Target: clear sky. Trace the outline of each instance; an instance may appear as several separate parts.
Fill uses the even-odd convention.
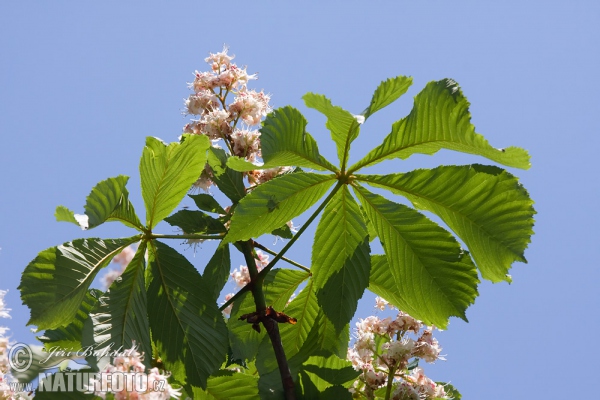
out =
[[[600,23],[600,3],[593,1],[507,1],[500,2],[450,1],[292,2],[117,2],[1,2],[0,9],[0,173],[2,185],[0,200],[0,289],[10,290],[5,299],[12,311],[12,320],[0,320],[0,324],[10,327],[13,341],[33,342],[34,336],[25,325],[30,313],[21,303],[17,288],[22,270],[41,250],[83,236],[115,237],[129,235],[129,230],[112,223],[85,233],[73,225],[54,222],[54,209],[60,203],[81,213],[86,195],[98,181],[120,174],[130,175],[130,195],[139,213],[143,211],[137,168],[145,137],[149,135],[175,142],[186,120],[181,112],[194,69],[205,69],[204,57],[228,44],[238,63],[260,77],[251,87],[271,92],[273,106],[293,105],[307,115],[310,133],[318,139],[322,153],[335,160],[335,149],[324,126],[324,119],[304,106],[300,96],[309,91],[326,94],[335,103],[355,113],[363,111],[379,81],[398,75],[413,75],[414,85],[400,101],[370,118],[352,149],[356,160],[381,141],[392,123],[409,112],[413,97],[429,81],[449,77],[457,81],[470,101],[474,125],[496,147],[521,146],[532,154],[532,169],[515,171],[536,202],[536,233],[526,254],[529,264],[514,264],[512,285],[483,283],[476,304],[467,310],[469,324],[454,318],[447,331],[437,335],[448,360],[425,368],[435,380],[451,381],[467,399],[538,399],[591,398],[596,389],[600,351],[595,339],[600,327],[599,209],[598,150],[600,146]],[[372,172],[404,171],[443,164],[492,163],[480,157],[442,151],[435,155],[386,162]],[[289,254],[308,265],[310,240],[303,240]],[[185,254],[201,269],[205,263],[210,244]],[[356,317],[365,317],[373,312],[371,297],[366,295]],[[172,228],[162,225],[165,234]]]

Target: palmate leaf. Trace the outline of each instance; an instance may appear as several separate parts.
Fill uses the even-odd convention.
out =
[[[74,223],[84,229],[90,229],[100,225],[107,221],[120,221],[127,225],[136,229],[141,230],[143,227],[136,214],[131,203],[128,198],[128,192],[125,186],[129,178],[120,174],[119,176],[107,179],[98,183],[92,190],[86,199],[85,210],[85,215],[78,215],[76,218],[74,212],[63,206],[58,206],[55,213],[56,220]]]
[[[99,270],[106,266],[123,248],[139,240],[138,236],[124,239],[100,239],[96,238],[80,239],[44,250],[25,268],[20,282],[21,299],[31,310],[31,317],[28,324],[38,325],[38,329],[53,329],[70,324],[75,319],[89,287]]]
[[[470,123],[469,103],[462,93],[457,83],[449,79],[445,79],[440,81],[430,82],[421,93],[416,96],[414,106],[409,115],[393,124],[391,133],[384,139],[383,143],[371,151],[361,160],[349,168],[351,172],[387,159],[399,158],[404,159],[415,153],[432,154],[443,148],[483,156],[493,161],[512,167],[527,169],[530,165],[528,152],[520,148],[512,147],[501,149],[493,148],[482,135],[475,133],[474,126]]]
[[[195,387],[185,389],[190,391],[194,400],[259,400],[258,387],[258,379],[256,376],[242,373],[238,373],[227,370],[222,370],[209,377],[206,390]]]
[[[93,346],[94,350],[100,352],[106,349],[107,354],[120,348],[125,349],[132,349],[134,342],[140,353],[152,354],[149,329],[145,283],[145,264],[146,242],[142,242],[135,255],[121,276],[115,280],[91,313],[90,318],[86,322],[86,334],[82,343],[84,347]],[[150,368],[150,357],[145,357],[144,362],[147,368]]]
[[[210,145],[209,139],[202,135],[183,135],[183,141],[179,143],[172,143],[168,145],[156,138],[148,137],[140,162],[140,170],[142,194],[146,208],[146,223],[150,230],[159,222],[171,213],[187,193],[192,185],[199,177],[205,165],[207,159],[206,152]]]
[[[362,113],[366,120],[377,111],[382,109],[396,100],[406,92],[412,84],[412,77],[398,76],[397,77],[388,79],[380,83],[380,84],[373,94],[371,102],[368,108]]]
[[[532,233],[534,209],[527,192],[514,176],[499,167],[476,165],[462,166],[444,166],[433,169],[422,169],[403,174],[392,174],[383,176],[369,175],[357,176],[357,179],[407,197],[415,207],[435,213],[465,242],[484,278],[497,282],[501,280],[509,280],[506,274],[514,261],[526,262],[524,252],[530,240]]]
[[[228,242],[243,240],[269,233],[283,225],[306,210],[322,197],[335,181],[334,176],[300,172],[282,175],[259,186],[240,201],[232,217],[229,231],[224,240]]]
[[[228,349],[227,329],[222,315],[213,299],[211,288],[207,287],[199,273],[187,259],[170,247],[157,241],[153,241],[149,248],[149,280],[147,287],[148,309],[153,310],[149,315],[153,341],[160,357],[168,370],[172,372],[174,378],[179,382],[206,388],[208,377],[218,369],[225,360]]]
[[[333,106],[330,100],[324,96],[312,93],[308,93],[303,96],[306,106],[315,109],[324,114],[327,118],[326,126],[330,131],[333,140],[336,144],[338,156],[341,165],[345,167],[349,154],[351,142],[355,140],[359,133],[360,125],[356,118],[349,112],[337,106]]]
[[[368,284],[370,268],[370,258],[369,235],[358,205],[345,185],[334,196],[326,207],[316,230],[312,251],[311,270],[313,274],[314,286],[319,302],[325,314],[334,324],[339,331],[352,319],[356,311],[357,304]]]
[[[43,335],[37,337],[45,346],[48,350],[55,346],[63,349],[79,349],[81,346],[84,323],[89,319],[89,314],[94,307],[98,302],[99,297],[104,294],[102,291],[95,289],[90,289],[84,298],[78,311],[75,319],[69,325],[54,329],[46,330]]]
[[[224,150],[212,147],[208,150],[208,163],[212,172],[212,180],[217,186],[232,202],[236,203],[245,196],[246,193],[242,174],[228,166],[228,157]]]
[[[319,154],[317,144],[313,137],[305,131],[307,122],[300,112],[292,107],[288,106],[275,110],[266,117],[262,124],[261,133],[261,142],[262,156],[265,163],[262,168],[267,168],[283,166],[292,166],[305,167],[322,171],[327,170],[336,172],[337,168]]]
[[[453,236],[441,227],[413,209],[387,200],[356,185],[355,190],[370,220],[373,224],[386,254],[392,279],[385,283],[389,291],[398,291],[406,303],[394,305],[428,324],[433,324],[444,329],[450,316],[457,316],[466,320],[465,310],[474,300],[477,295],[477,287],[478,281],[476,268],[468,254],[462,250]],[[378,265],[372,265],[371,276],[382,272],[376,271]]]

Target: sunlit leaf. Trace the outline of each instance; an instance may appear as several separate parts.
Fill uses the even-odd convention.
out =
[[[389,201],[356,185],[355,190],[370,220],[374,225],[387,257],[389,273],[393,279],[381,283],[389,290],[398,292],[405,302],[396,306],[428,324],[433,324],[443,329],[447,326],[449,316],[457,316],[466,320],[465,310],[474,300],[477,295],[477,271],[469,255],[461,249],[459,244],[451,234],[412,208]],[[379,265],[371,265],[371,279],[381,273]]]
[[[363,113],[365,119],[369,118],[374,113],[392,103],[405,93],[412,84],[412,77],[398,76],[397,77],[388,79],[380,83],[380,84],[373,94],[371,102],[368,108]]]
[[[508,166],[526,169],[530,166],[528,153],[521,148],[511,147],[500,149],[493,148],[482,135],[475,133],[475,129],[470,120],[469,103],[462,93],[457,83],[449,79],[445,79],[440,81],[430,82],[421,93],[416,96],[413,109],[408,116],[394,123],[390,134],[384,139],[383,143],[371,151],[361,160],[348,169],[352,171],[389,159],[397,158],[404,159],[415,153],[432,154],[441,149],[448,149],[483,156],[491,160]]]
[[[319,302],[325,314],[334,324],[339,331],[352,319],[356,310],[358,301],[368,285],[370,266],[370,258],[369,235],[360,210],[356,202],[345,185],[335,195],[326,207],[316,230],[312,251],[311,270],[313,274],[314,286]]]
[[[80,239],[42,251],[25,269],[21,278],[20,290],[22,302],[31,309],[31,317],[28,324],[38,325],[38,329],[52,329],[67,325],[75,319],[89,287],[98,272],[103,268],[125,247],[139,240],[138,236],[126,239],[100,239],[96,238]]]
[[[93,334],[85,338],[83,345],[86,347],[90,346],[100,353],[103,349],[109,352],[120,348],[131,349],[135,345],[140,353],[151,354],[150,338],[145,283],[145,264],[146,242],[142,242],[134,257],[119,278],[115,280],[91,313],[90,318],[86,323],[90,324],[89,331]],[[150,366],[150,358],[145,356],[144,361],[148,369]]]
[[[218,369],[225,360],[228,348],[227,329],[222,315],[213,299],[212,290],[206,284],[198,272],[189,261],[175,250],[155,240],[149,248],[149,258],[150,280],[147,285],[148,309],[153,311],[149,314],[152,339],[156,346],[158,352],[166,367],[179,382],[206,388],[208,377]]]
[[[261,130],[261,145],[264,164],[263,168],[267,168],[283,166],[291,166],[306,167],[311,169],[337,171],[336,167],[319,154],[317,144],[313,137],[305,131],[307,122],[300,112],[292,107],[289,106],[277,109],[270,113],[264,121]]]
[[[109,178],[98,183],[92,190],[86,199],[85,210],[85,214],[77,214],[63,206],[58,206],[55,213],[56,220],[74,223],[84,229],[91,229],[107,221],[120,221],[125,224],[141,231],[142,225],[134,211],[133,206],[128,198],[128,192],[125,186],[129,178],[126,176],[120,175],[114,178]]]
[[[140,162],[140,170],[142,194],[146,208],[146,216],[147,226],[151,229],[159,222],[170,214],[181,201],[193,184],[200,176],[207,160],[206,151],[211,143],[205,135],[183,135],[183,141],[179,143],[172,143],[168,145],[156,138],[148,137]]]
[[[517,178],[500,168],[475,164],[466,166],[444,166],[433,169],[422,169],[403,174],[393,174],[381,176],[372,175],[356,176],[361,180],[375,186],[384,188],[408,198],[415,207],[435,213],[463,240],[468,247],[483,277],[492,281],[509,280],[506,274],[514,261],[526,262],[524,252],[533,233],[533,202]]]
[[[280,176],[259,186],[240,201],[232,217],[229,232],[224,239],[229,242],[234,242],[240,240],[246,240],[252,237],[258,237],[265,233],[269,233],[283,225],[306,210],[322,197],[335,181],[332,176],[309,173],[293,173]]]
[[[349,156],[351,142],[355,140],[359,133],[360,125],[355,116],[338,106],[333,106],[330,100],[324,96],[312,93],[308,93],[303,96],[306,106],[315,109],[323,114],[327,117],[326,127],[330,130],[332,139],[336,144],[338,156],[341,164],[345,166]]]
[[[241,173],[232,169],[227,166],[228,157],[224,150],[212,147],[208,150],[208,163],[212,172],[212,180],[223,193],[232,201],[236,203],[246,195],[242,172]]]

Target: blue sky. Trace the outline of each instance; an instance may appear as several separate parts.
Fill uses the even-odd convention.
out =
[[[81,212],[88,191],[100,180],[120,174],[132,176],[128,185],[136,208],[143,211],[137,168],[145,136],[156,136],[174,142],[186,120],[180,113],[194,70],[207,68],[203,58],[227,44],[239,64],[260,75],[252,87],[271,93],[273,106],[293,105],[309,118],[308,130],[318,139],[322,152],[334,161],[336,156],[322,117],[305,107],[300,96],[309,91],[326,94],[336,104],[358,114],[366,107],[377,84],[390,76],[413,75],[414,86],[398,102],[372,117],[353,146],[352,158],[356,160],[381,141],[392,123],[409,112],[413,97],[429,81],[448,77],[458,81],[470,102],[475,128],[496,147],[517,146],[530,150],[533,167],[527,171],[513,170],[536,201],[536,233],[526,254],[529,264],[514,264],[512,285],[483,283],[476,304],[467,310],[468,324],[453,318],[447,332],[437,334],[448,360],[425,368],[434,379],[452,381],[466,399],[554,399],[587,396],[597,379],[599,351],[594,337],[600,327],[598,201],[600,192],[597,171],[600,125],[600,52],[600,4],[592,1],[502,2],[487,6],[475,1],[306,2],[296,6],[283,2],[212,2],[66,2],[48,2],[3,2],[0,6],[0,154],[2,189],[0,200],[0,289],[9,289],[6,299],[13,317],[0,323],[9,327],[14,341],[32,342],[34,336],[25,325],[29,315],[18,296],[20,273],[40,250],[83,236],[123,237],[130,231],[111,223],[84,234],[72,225],[54,222],[54,209],[59,203]],[[388,162],[372,172],[402,171],[445,164],[488,163],[484,158],[442,151],[435,155]],[[303,240],[289,254],[308,265],[310,240]],[[197,266],[203,266],[208,256],[201,250],[184,252]],[[373,313],[369,296],[356,313],[362,318]]]

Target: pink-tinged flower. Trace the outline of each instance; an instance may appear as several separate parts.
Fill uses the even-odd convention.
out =
[[[233,305],[233,303],[231,303],[223,310],[223,314],[227,316],[230,316]],[[225,297],[225,302],[222,304],[224,304],[231,299],[234,295],[234,293],[228,293]]]
[[[290,172],[294,169],[291,167],[275,167],[275,168],[260,170],[250,171],[248,174],[248,181],[253,185],[258,185],[266,182],[271,180],[279,175],[282,175]]]
[[[208,72],[203,72],[195,71],[195,77],[194,81],[190,84],[190,88],[191,88],[197,93],[207,90],[211,91],[219,86],[220,86],[218,77],[212,73]]]
[[[409,338],[404,338],[406,339],[396,341],[392,341],[385,343],[382,347],[382,357],[385,361],[387,363],[391,365],[400,365],[408,363],[408,359],[412,357],[411,353],[414,349],[416,345],[415,341]]]
[[[261,119],[271,111],[269,104],[270,96],[261,91],[260,93],[253,90],[243,90],[238,92],[234,102],[229,107],[229,111],[240,118],[248,125],[255,125],[260,123]]]
[[[210,90],[202,90],[194,94],[190,95],[185,101],[186,110],[188,114],[199,115],[203,114],[203,113],[219,107],[218,97]]]
[[[376,303],[375,308],[377,308],[382,311],[386,308],[385,307],[389,305],[389,303],[384,299],[380,297],[376,297],[375,301]]]
[[[234,155],[244,158],[251,162],[255,162],[257,157],[261,157],[260,138],[260,132],[256,130],[242,130],[236,129],[231,136],[234,144],[233,149]]]
[[[242,288],[250,282],[250,277],[249,272],[247,266],[240,266],[240,270],[238,272],[238,269],[234,269],[234,270],[230,275],[235,282],[238,288]]]
[[[420,395],[416,388],[408,382],[401,381],[397,385],[391,397],[392,400],[422,400]]]
[[[136,250],[130,246],[127,246],[117,255],[113,258],[112,262],[117,263],[118,263],[123,266],[127,266],[135,256]]]
[[[231,132],[230,119],[230,114],[228,111],[217,109],[218,110],[213,110],[207,113],[201,121],[204,125],[204,133],[212,140],[217,140],[224,137]]]
[[[217,86],[224,87],[227,91],[237,88],[243,88],[247,86],[248,81],[257,78],[256,74],[250,75],[247,72],[245,66],[243,69],[238,67],[234,64],[231,64],[222,72],[216,77]]]
[[[230,56],[227,54],[228,50],[227,46],[224,46],[222,51],[218,53],[212,53],[204,60],[211,66],[212,70],[216,72],[220,71],[221,67],[228,67],[231,63],[231,62],[235,57],[235,55]]]
[[[202,191],[208,194],[210,188],[213,184],[212,177],[212,173],[207,165],[205,167],[197,181],[193,184],[191,190],[194,191]]]
[[[270,258],[269,254],[265,253],[264,252],[260,250],[256,250],[256,254],[257,256],[256,261],[257,268],[259,271],[266,267],[269,263],[269,258]]]
[[[423,358],[427,362],[434,362],[438,359],[445,359],[439,355],[442,349],[439,345],[438,341],[432,335],[432,330],[425,330],[421,337],[417,341],[417,347],[413,353],[415,357]]]
[[[372,389],[376,389],[380,387],[385,384],[387,379],[387,375],[383,372],[377,372],[373,370],[369,370],[365,372],[365,383]]]

